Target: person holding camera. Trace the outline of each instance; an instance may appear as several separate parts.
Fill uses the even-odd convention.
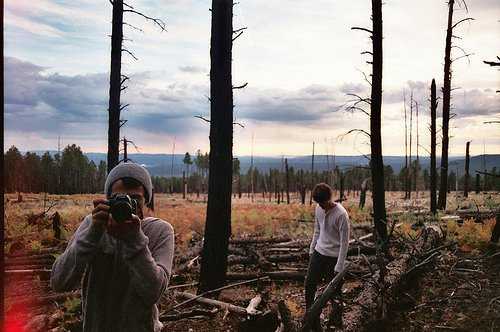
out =
[[[309,251],[310,255],[308,268],[305,280],[305,291],[306,309],[310,309],[314,302],[317,285],[321,279],[328,277],[329,281],[333,279],[336,274],[343,271],[348,250],[350,231],[350,223],[347,211],[341,204],[332,201],[332,189],[327,183],[319,183],[314,188],[312,192],[313,199],[317,204],[315,211],[315,223],[314,232]],[[338,326],[342,326],[342,303],[336,299],[332,299],[332,314],[330,317],[330,323]],[[314,331],[322,331],[319,316],[314,322],[312,329]],[[338,298],[341,294],[341,284],[334,296]]]
[[[82,287],[83,332],[115,331],[124,332],[160,331],[163,327],[159,319],[157,303],[167,287],[171,276],[174,251],[174,230],[168,222],[155,217],[144,217],[152,211],[153,201],[153,189],[149,172],[143,167],[135,163],[127,162],[118,165],[109,172],[104,188],[107,199],[95,199],[92,213],[84,218],[62,254],[54,262],[51,275],[51,286],[55,291],[62,292]]]

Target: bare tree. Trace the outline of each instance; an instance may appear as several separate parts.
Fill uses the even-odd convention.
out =
[[[469,150],[470,146],[470,142],[469,140],[466,144],[466,152],[465,167],[465,171],[464,190],[464,197],[468,197],[469,185],[469,181],[470,177],[469,173],[470,157]]]
[[[405,190],[405,199],[409,199],[409,174],[408,153],[408,130],[407,119],[406,98],[406,92],[404,92],[403,97],[404,114],[405,126],[405,171],[404,178],[405,184],[404,182]]]
[[[227,268],[227,260],[229,239],[231,232],[231,195],[232,183],[233,111],[232,61],[232,48],[233,40],[241,34],[233,38],[233,0],[212,0],[212,5],[210,55],[211,60],[210,81],[210,108],[211,112],[210,131],[209,177],[207,210],[198,293],[218,288],[225,283]]]
[[[453,29],[462,23],[474,19],[470,18],[465,18],[453,24],[453,16],[455,0],[448,0],[448,18],[445,46],[443,90],[443,103],[442,142],[441,165],[440,187],[438,201],[438,208],[444,210],[446,207],[446,200],[448,184],[448,159],[449,137],[450,106],[451,100],[451,87],[452,69],[451,71],[452,62],[457,60],[461,57],[454,59],[451,58],[451,51],[454,46],[452,45]],[[467,57],[471,55],[464,52],[464,56]],[[462,0],[464,6],[467,9],[466,3]]]
[[[436,86],[435,79],[433,79],[431,85],[431,124],[430,128],[431,134],[430,174],[430,208],[432,213],[434,214],[437,212],[436,197],[436,190],[437,186],[436,179],[436,132],[436,111],[437,107]]]
[[[410,104],[410,114],[409,145],[409,163],[408,184],[408,199],[412,198],[411,197],[412,185],[412,180],[414,172],[414,168],[412,164],[412,145],[413,147],[412,141],[413,133],[412,129],[413,121],[413,91],[411,91]]]
[[[381,128],[382,83],[383,53],[383,34],[382,11],[382,0],[372,0],[372,40],[373,50],[371,96],[370,129],[371,157],[370,162],[372,178],[372,188],[373,210],[374,223],[377,235],[379,239],[385,242],[387,239],[387,227],[385,203],[384,170],[382,149]]]
[[[285,163],[286,181],[286,190],[287,204],[290,204],[290,194],[289,189],[290,183],[289,174],[289,170],[287,158],[285,158]]]
[[[385,251],[387,244],[387,222],[385,204],[384,170],[383,161],[381,131],[381,122],[383,58],[383,34],[382,11],[382,0],[372,0],[372,29],[357,27],[352,27],[353,30],[359,30],[367,32],[371,35],[372,45],[372,52],[365,51],[361,54],[369,54],[373,57],[371,63],[372,67],[371,83],[367,80],[371,87],[371,98],[363,98],[359,97],[358,103],[364,103],[370,105],[370,134],[357,128],[355,131],[361,132],[370,138],[371,155],[370,162],[372,181],[373,214],[375,229],[375,234],[383,245]],[[355,102],[354,106],[368,116],[366,111],[357,107]]]
[[[122,81],[121,70],[121,64],[123,33],[123,0],[115,0],[112,2],[113,10],[112,26],[111,49],[111,63],[110,78],[109,101],[108,112],[109,112],[108,135],[108,148],[107,161],[108,173],[118,164],[119,156],[120,115],[121,109],[120,98]]]
[[[310,205],[312,205],[312,191],[314,187],[315,183],[314,172],[314,159],[315,155],[314,152],[315,146],[315,142],[313,141],[312,155],[311,166],[311,190],[310,201]]]
[[[111,47],[111,62],[110,77],[109,100],[108,110],[109,114],[108,129],[108,143],[107,164],[108,172],[118,164],[119,160],[119,147],[120,127],[126,123],[126,120],[120,120],[121,111],[125,109],[128,105],[121,105],[121,92],[126,89],[125,82],[130,78],[121,72],[122,54],[124,52],[137,60],[134,54],[129,50],[123,47],[123,29],[124,25],[139,29],[123,21],[123,17],[124,13],[130,13],[138,15],[155,24],[163,31],[165,31],[165,23],[159,19],[150,17],[136,10],[131,6],[122,0],[110,0],[112,7],[112,24]]]

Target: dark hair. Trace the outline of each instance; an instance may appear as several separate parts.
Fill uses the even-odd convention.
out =
[[[320,184],[316,184],[312,192],[313,200],[318,203],[322,203],[330,200],[332,196],[332,189],[328,184],[324,183],[318,183]]]

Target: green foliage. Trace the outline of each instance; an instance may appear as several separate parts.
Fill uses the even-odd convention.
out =
[[[42,248],[43,247],[40,241],[38,240],[32,240],[29,242],[29,246],[31,250],[36,251],[40,251]]]
[[[79,313],[81,310],[81,299],[77,297],[73,298],[69,297],[70,298],[67,298],[63,305],[65,309],[66,313],[73,314]]]
[[[57,154],[53,156],[47,151],[40,158],[36,153],[28,152],[23,156],[14,145],[4,154],[5,166],[4,176],[6,185],[5,192],[15,192],[17,191],[38,193],[42,192],[64,194],[89,193],[101,192],[106,178],[106,163],[102,160],[98,167],[84,155],[80,148],[74,144],[66,146],[61,155]]]

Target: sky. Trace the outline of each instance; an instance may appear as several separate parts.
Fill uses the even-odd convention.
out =
[[[234,91],[234,117],[244,128],[235,124],[233,154],[241,155],[279,156],[310,155],[315,141],[316,154],[356,155],[369,153],[369,141],[361,134],[343,135],[351,129],[369,130],[369,118],[361,112],[349,112],[346,106],[354,99],[347,94],[369,95],[369,85],[363,77],[371,72],[368,56],[360,53],[372,49],[367,33],[349,29],[354,26],[370,28],[371,2],[367,0],[348,1],[262,0],[240,0],[234,8],[233,29],[248,27],[233,45],[233,86],[248,82],[247,88]],[[104,0],[5,0],[4,28],[5,112],[4,147],[15,145],[21,150],[56,150],[59,136],[63,145],[76,143],[86,152],[107,152],[107,113],[110,62],[111,4]],[[134,142],[142,153],[171,153],[175,144],[175,153],[209,149],[209,124],[194,116],[209,117],[209,81],[210,1],[190,0],[129,0],[128,4],[148,15],[160,18],[166,22],[167,32],[133,14],[125,13],[124,21],[140,28],[143,32],[124,26],[124,46],[135,54],[138,61],[123,53],[122,73],[132,78],[121,100],[131,105],[121,116],[129,121],[122,129],[121,135]],[[384,155],[404,155],[404,94],[408,112],[411,92],[419,110],[418,126],[420,155],[429,154],[429,108],[430,82],[435,77],[439,96],[442,84],[447,11],[446,1],[426,0],[414,1],[390,0],[383,5],[384,43],[382,137]],[[483,60],[494,60],[500,53],[500,2],[496,0],[468,1],[468,14],[463,7],[455,10],[455,21],[468,17],[475,18],[456,28],[452,58],[473,53],[453,63],[453,86],[450,155],[464,155],[466,141],[471,141],[471,154],[500,153],[500,126],[482,123],[500,118],[500,71],[484,64]],[[414,114],[413,141],[416,150],[416,114]],[[438,116],[443,112],[439,103]]]

